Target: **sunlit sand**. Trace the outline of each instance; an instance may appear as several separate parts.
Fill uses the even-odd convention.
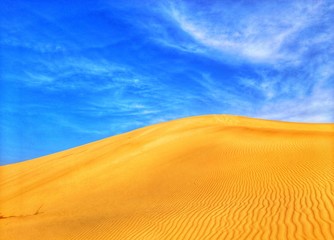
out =
[[[211,115],[176,120],[143,128],[72,149],[25,162],[0,167],[0,239],[122,239],[200,239],[285,239],[334,240],[334,124],[309,124],[277,122],[223,115]]]

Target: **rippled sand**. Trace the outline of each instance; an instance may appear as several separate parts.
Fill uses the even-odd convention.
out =
[[[151,126],[44,157],[20,163],[0,167],[0,239],[135,239],[239,239],[285,239],[334,240],[334,124],[306,124],[277,122],[222,115],[211,115],[177,120]]]

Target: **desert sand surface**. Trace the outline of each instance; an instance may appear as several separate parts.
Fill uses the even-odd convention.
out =
[[[308,124],[271,121],[224,115],[209,115],[182,119],[154,125],[47,156],[19,163],[0,166],[0,239],[49,239],[135,239],[239,239],[281,239],[334,240],[334,124]]]

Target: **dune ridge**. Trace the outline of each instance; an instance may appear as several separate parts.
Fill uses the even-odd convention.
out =
[[[280,122],[225,115],[209,115],[181,119],[154,125],[32,160],[0,167],[0,239],[186,239],[286,239],[329,240],[334,239],[334,124],[313,124]]]

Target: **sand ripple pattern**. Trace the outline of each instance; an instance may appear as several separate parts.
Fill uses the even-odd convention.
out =
[[[97,239],[101,240],[114,239],[158,239],[225,239],[254,239],[275,240],[279,239],[334,240],[334,124],[309,124],[287,123],[220,115],[212,115],[178,120],[151,126],[51,155],[25,162],[0,167],[0,239]]]

